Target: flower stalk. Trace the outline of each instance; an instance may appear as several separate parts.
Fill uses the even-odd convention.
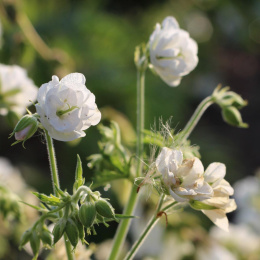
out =
[[[142,160],[143,148],[143,134],[145,115],[144,117],[145,100],[144,98],[145,94],[145,68],[139,68],[137,71],[137,143],[136,147],[137,165],[136,177],[139,177],[141,175],[143,166]],[[115,236],[113,246],[108,260],[113,260],[117,259],[120,252],[123,244],[125,240],[131,221],[131,219],[125,219],[121,221],[121,222],[118,228]],[[132,215],[136,205],[138,198],[137,187],[133,184],[128,202],[124,210],[123,214],[128,215]]]
[[[157,214],[160,212],[165,196],[163,193],[160,198],[157,209],[144,230],[137,241],[135,243],[124,259],[124,260],[128,260],[133,259],[133,258],[138,250],[141,246],[148,235],[152,230],[159,220],[160,216]]]
[[[188,122],[184,128],[181,132],[179,137],[178,140],[182,143],[187,139],[197,124],[204,113],[208,107],[214,103],[212,96],[208,96],[210,97],[205,98],[199,105]]]
[[[59,189],[60,187],[58,172],[55,154],[55,151],[52,138],[49,135],[47,130],[45,130],[45,134],[47,145],[47,149],[49,158],[51,173],[52,178],[53,190],[55,196],[59,197],[59,195],[56,190],[55,187],[56,185]],[[73,257],[71,245],[66,234],[64,234],[64,241],[66,249],[67,256],[68,260],[74,260],[74,257]]]

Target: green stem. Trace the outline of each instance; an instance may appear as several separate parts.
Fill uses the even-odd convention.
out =
[[[139,177],[142,173],[143,165],[142,160],[143,162],[143,140],[144,118],[144,113],[145,101],[144,97],[145,93],[145,69],[137,71],[137,144],[136,148],[137,166],[136,177]],[[114,238],[113,246],[108,260],[116,260],[120,252],[124,242],[132,219],[125,219],[121,221]],[[130,196],[127,204],[124,210],[123,214],[128,215],[132,215],[136,205],[138,198],[137,187],[133,184]]]
[[[189,136],[206,110],[210,105],[214,103],[211,95],[210,97],[205,98],[199,105],[190,119],[183,130],[181,132],[178,139],[183,143]]]
[[[148,223],[146,227],[138,239],[132,247],[124,259],[124,260],[128,260],[133,259],[133,258],[140,247],[143,243],[146,238],[153,228],[157,223],[159,220],[160,216],[158,216],[159,211],[160,212],[164,199],[165,195],[163,193],[160,198],[157,209],[155,213]]]
[[[55,196],[59,197],[59,195],[56,191],[55,186],[56,185],[59,189],[60,187],[58,172],[56,160],[54,147],[52,138],[49,135],[46,129],[45,131],[45,135],[47,143],[47,148],[49,159],[51,172],[53,188],[53,192]],[[74,258],[72,252],[72,250],[71,245],[65,233],[64,238],[64,239],[66,250],[68,260],[73,260]],[[62,217],[62,214],[60,210],[60,217]]]
[[[59,188],[60,188],[60,186],[58,172],[56,160],[54,147],[52,138],[49,135],[46,129],[45,131],[45,135],[47,143],[47,148],[49,159],[50,166],[52,179],[53,189],[54,194],[55,196],[59,196],[60,195],[56,192],[55,185]]]

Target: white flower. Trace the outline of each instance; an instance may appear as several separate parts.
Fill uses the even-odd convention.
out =
[[[98,124],[101,118],[101,114],[95,102],[95,96],[86,88],[84,75],[80,73],[72,73],[59,80],[58,76],[53,76],[51,81],[41,86],[37,95],[38,104],[36,104],[36,108],[37,112],[40,116],[40,120],[43,126],[48,132],[51,137],[57,140],[64,141],[70,141],[85,136],[85,132],[84,131],[92,125]]]
[[[165,184],[169,187],[169,191],[171,195],[176,201],[181,202],[187,202],[190,200],[203,200],[211,197],[213,191],[210,185],[204,180],[203,176],[204,172],[204,168],[201,162],[198,158],[194,157],[193,159],[185,160],[183,162],[183,157],[182,152],[178,150],[174,150],[164,147],[159,155],[156,160],[156,166],[158,170],[162,175]]]
[[[236,204],[234,199],[230,199],[229,196],[233,195],[234,191],[230,185],[224,178],[226,172],[226,168],[224,164],[220,163],[213,163],[208,166],[205,172],[204,177],[205,181],[211,184],[211,186],[213,189],[214,193],[212,198],[203,201],[203,203],[216,207],[218,209],[208,210],[201,210],[212,222],[223,230],[228,231],[228,220],[225,213],[233,212],[236,208]]]
[[[35,101],[37,96],[38,89],[30,78],[28,78],[26,70],[16,65],[11,66],[0,64],[0,115],[6,115],[10,109],[19,115],[19,116],[23,115],[26,111],[26,107],[32,103],[29,101]]]
[[[159,76],[170,86],[179,86],[182,76],[189,74],[196,66],[198,62],[197,54],[198,50],[197,44],[194,40],[190,38],[189,33],[179,28],[179,24],[174,17],[166,17],[161,25],[156,23],[156,27],[149,40],[150,60],[152,67]]]

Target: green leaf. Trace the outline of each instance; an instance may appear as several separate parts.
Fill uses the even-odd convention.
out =
[[[217,207],[206,204],[200,201],[192,200],[191,199],[189,203],[191,207],[197,210],[212,210],[217,209]]]
[[[34,192],[32,192],[38,199],[47,204],[53,206],[58,206],[61,202],[60,198],[56,197],[51,194],[50,197],[42,193]]]
[[[40,207],[24,202],[25,201],[18,201],[20,202],[35,209],[39,211],[41,211],[45,209]]]
[[[77,164],[76,168],[75,177],[74,190],[77,190],[80,186],[84,185],[85,181],[82,175],[83,175],[82,164],[81,160],[79,155],[77,155]]]

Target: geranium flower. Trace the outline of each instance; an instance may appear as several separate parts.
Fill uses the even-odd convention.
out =
[[[101,114],[97,107],[94,94],[87,89],[85,85],[85,78],[83,74],[79,73],[72,73],[59,80],[58,76],[53,76],[51,81],[41,86],[37,95],[38,104],[36,104],[36,108],[37,112],[40,116],[40,120],[43,126],[48,132],[51,137],[57,140],[64,141],[70,141],[85,136],[84,130],[88,129],[91,125],[95,125],[99,123],[101,118]]]
[[[166,17],[161,25],[157,23],[154,31],[151,35],[149,41],[150,60],[152,69],[159,75],[164,82],[170,86],[174,87],[179,85],[182,77],[190,73],[196,66],[198,62],[197,54],[198,50],[197,44],[194,40],[190,38],[189,33],[179,28],[179,24],[174,17]]]
[[[0,115],[6,115],[10,111],[15,112],[19,116],[23,115],[26,111],[26,107],[30,105],[32,100],[32,102],[36,100],[38,89],[30,78],[28,78],[26,70],[16,65],[9,66],[9,65],[0,64]]]
[[[192,159],[187,160],[183,160],[182,152],[178,150],[174,150],[164,147],[159,155],[156,160],[156,166],[158,171],[162,174],[163,180],[166,186],[168,186],[170,194],[176,201],[181,202],[187,202],[190,200],[203,200],[211,197],[213,191],[210,185],[204,180],[203,176],[204,172],[204,168],[200,160],[195,157]]]

